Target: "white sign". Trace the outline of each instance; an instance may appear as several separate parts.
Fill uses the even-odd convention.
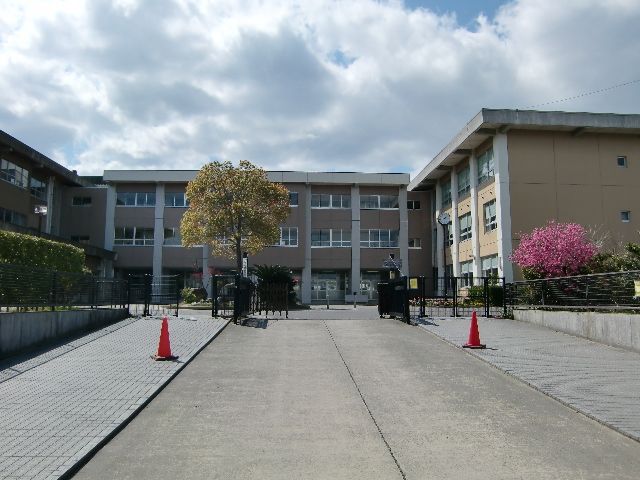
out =
[[[247,257],[243,257],[242,262],[242,275],[243,277],[247,277],[248,275],[248,259]]]

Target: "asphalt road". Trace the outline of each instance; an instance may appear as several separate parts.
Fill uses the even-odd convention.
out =
[[[316,320],[256,321],[253,327],[231,325],[177,376],[133,421],[78,472],[76,479],[130,478],[221,479],[313,479],[430,479],[451,478],[482,479],[637,478],[640,470],[640,444],[568,408],[425,331],[394,320]]]

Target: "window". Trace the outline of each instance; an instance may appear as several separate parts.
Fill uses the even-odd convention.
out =
[[[164,228],[164,239],[163,244],[166,246],[181,246],[181,239],[180,230],[179,226],[174,228]]]
[[[115,232],[114,245],[141,246],[152,246],[154,243],[154,228],[130,227],[116,227]]]
[[[30,182],[30,192],[32,196],[46,203],[47,197],[47,186],[45,182],[41,180],[31,177]]]
[[[458,197],[462,197],[470,192],[470,168],[468,164],[464,169],[458,172]]]
[[[298,192],[289,192],[289,206],[298,206],[299,204]]]
[[[463,241],[472,238],[472,224],[471,213],[467,213],[457,218],[459,221],[459,241]]]
[[[117,198],[116,205],[121,206],[140,206],[138,207],[155,206],[155,193],[147,192],[121,192],[117,194]]]
[[[360,246],[364,248],[398,248],[398,238],[399,232],[398,230],[376,229],[360,230],[361,239],[360,242]]]
[[[395,209],[399,208],[399,203],[397,195],[362,195],[360,198],[360,209]]]
[[[24,168],[20,167],[13,163],[4,159],[0,159],[0,179],[24,189],[28,188],[28,171]]]
[[[83,244],[89,244],[90,242],[90,237],[87,235],[71,235],[70,238],[71,241]]]
[[[421,247],[421,239],[419,238],[409,238],[409,243],[408,247],[411,248],[420,249]]]
[[[312,248],[325,247],[351,247],[351,233],[349,230],[333,229],[314,229],[311,233],[311,244]]]
[[[452,200],[451,193],[451,181],[449,180],[446,182],[442,183],[441,187],[442,197],[442,206],[444,207],[450,205]]]
[[[630,222],[630,211],[626,210],[628,211],[621,211],[620,213],[620,217],[622,222],[626,223]]]
[[[311,203],[311,208],[322,208],[345,209],[351,208],[351,200],[350,195],[342,194],[312,194]]]
[[[617,165],[620,167],[624,167],[625,169],[628,165],[626,156],[618,156],[617,159]]]
[[[92,197],[78,196],[74,196],[72,199],[72,206],[90,206],[92,203]]]
[[[494,199],[483,205],[484,215],[484,219],[485,233],[497,229],[496,208],[496,200]]]
[[[489,149],[478,157],[478,185],[494,177],[494,163],[493,150]]]
[[[278,245],[280,246],[297,247],[298,245],[298,227],[280,227],[281,233],[280,241]]]
[[[449,247],[453,245],[454,241],[453,234],[453,229],[451,224],[448,224],[443,226],[444,232],[444,245],[445,247]]]
[[[0,222],[21,226],[26,226],[27,222],[27,218],[26,215],[7,209],[0,207]]]
[[[407,203],[407,209],[410,210],[419,210],[420,208],[420,201],[418,200],[408,200]]]
[[[185,192],[170,192],[165,194],[165,207],[189,207],[189,201],[186,196]]]
[[[498,258],[497,254],[492,256],[488,256],[481,259],[481,275],[484,277],[498,277]]]
[[[464,287],[473,285],[473,261],[468,261],[466,262],[460,262],[460,278],[461,276],[460,286]]]

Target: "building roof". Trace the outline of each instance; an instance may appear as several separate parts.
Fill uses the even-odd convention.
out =
[[[336,184],[385,185],[395,186],[408,185],[410,180],[410,175],[406,173],[370,173],[348,172],[313,172],[291,171],[268,171],[267,176],[272,181],[282,183]],[[185,183],[195,178],[198,170],[104,170],[103,181],[109,183],[143,183],[153,182],[176,183]]]
[[[590,133],[605,133],[640,134],[640,114],[623,114],[547,111],[492,109],[485,109],[480,111],[418,174],[410,183],[408,189],[414,191],[431,189],[439,177],[445,175],[451,167],[470,155],[472,151],[492,136],[514,129],[565,131],[577,136]]]
[[[7,151],[13,152],[26,159],[33,162],[33,167],[36,171],[40,170],[47,176],[54,176],[60,181],[65,184],[75,186],[87,186],[91,184],[88,181],[79,177],[75,171],[71,171],[58,163],[32,148],[13,137],[0,129],[0,154]]]

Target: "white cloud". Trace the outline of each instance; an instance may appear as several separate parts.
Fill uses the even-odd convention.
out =
[[[480,15],[472,29],[457,24],[453,15],[440,16],[426,9],[406,10],[402,3],[367,0],[336,2],[328,0],[282,1],[193,0],[39,1],[4,0],[0,32],[0,128],[82,174],[100,174],[104,168],[198,168],[209,159],[249,159],[269,169],[396,171],[415,171],[443,147],[481,107],[521,108],[640,78],[640,43],[635,29],[640,19],[640,4],[633,0],[574,0],[562,2],[547,0],[521,0],[504,5],[492,19]],[[547,106],[551,109],[632,112],[640,105],[639,84]]]

